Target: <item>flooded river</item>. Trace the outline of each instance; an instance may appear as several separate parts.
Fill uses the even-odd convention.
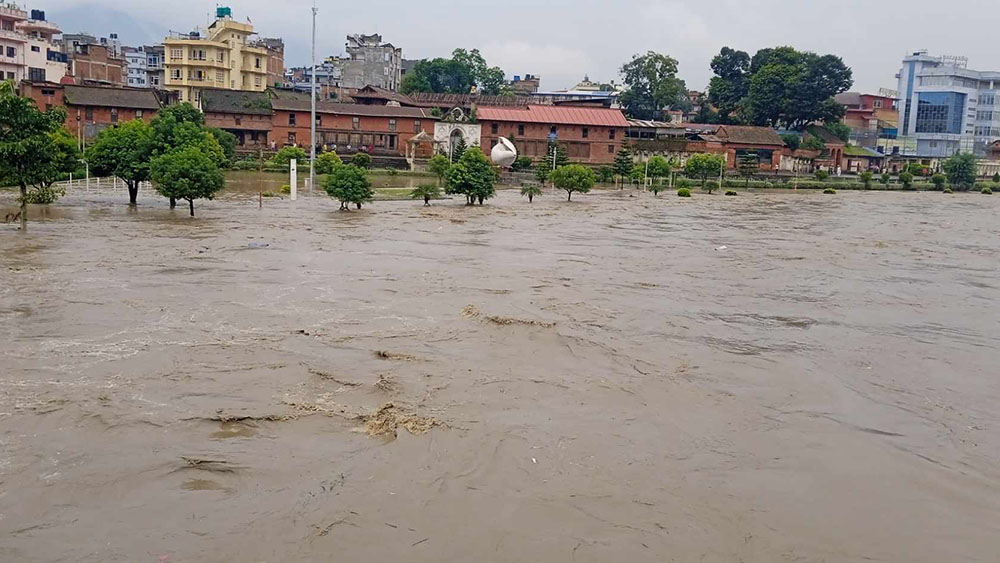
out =
[[[549,192],[531,205],[512,190],[475,209],[452,199],[427,208],[410,201],[377,202],[359,212],[341,213],[329,198],[257,199],[237,191],[199,206],[194,220],[146,192],[131,211],[121,193],[70,194],[32,222],[26,236],[0,223],[0,339],[0,560],[15,562],[296,562],[323,561],[728,562],[995,562],[1000,552],[1000,300],[998,199],[974,194],[846,192],[677,197],[609,191],[574,197]]]

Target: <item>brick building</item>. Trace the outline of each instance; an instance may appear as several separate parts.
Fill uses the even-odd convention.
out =
[[[25,81],[20,85],[21,95],[32,99],[40,109],[61,106],[67,111],[66,128],[75,136],[89,140],[108,127],[137,118],[150,121],[162,106],[161,101],[152,90],[93,86],[68,85],[52,83],[36,83]]]
[[[116,35],[112,34],[110,39],[102,38],[98,39],[86,34],[63,34],[63,50],[69,59],[70,72],[77,84],[95,84],[102,85],[125,86],[127,78],[127,65]]]
[[[624,140],[628,122],[619,110],[611,109],[564,106],[528,106],[520,108],[494,107],[478,107],[476,117],[482,127],[481,145],[487,153],[497,142],[498,137],[502,136],[512,139],[519,155],[534,158],[543,158],[547,153],[550,140],[555,140],[565,148],[570,161],[591,164],[607,164],[613,161]]]
[[[437,119],[427,110],[421,108],[317,102],[317,144],[347,155],[362,150],[378,156],[405,157],[407,150],[406,143],[421,131],[432,137]],[[277,146],[289,145],[310,146],[310,100],[277,98],[271,101],[273,109],[273,140]],[[422,158],[431,156],[432,148],[427,145],[419,148],[417,156]]]
[[[264,148],[269,146],[273,124],[271,97],[265,92],[247,92],[217,89],[203,89],[202,94],[202,109],[205,117],[206,125],[228,131],[236,136],[238,146],[248,149],[259,147]]]
[[[763,127],[664,122],[660,121],[630,120],[627,134],[631,151],[642,161],[656,154],[684,162],[692,155],[702,153],[725,155],[728,169],[735,169],[740,157],[748,153],[753,153],[758,157],[761,171],[775,171],[780,168],[783,156],[788,152],[780,135],[771,128]]]

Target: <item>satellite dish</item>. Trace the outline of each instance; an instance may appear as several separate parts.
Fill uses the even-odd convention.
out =
[[[513,164],[517,157],[517,150],[511,141],[504,137],[500,137],[497,144],[492,148],[491,155],[492,161],[497,165],[503,168],[508,168]]]

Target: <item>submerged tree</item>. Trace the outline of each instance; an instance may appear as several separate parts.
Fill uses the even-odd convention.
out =
[[[745,178],[747,190],[754,175],[759,173],[760,169],[760,160],[758,154],[754,151],[749,151],[739,155],[737,162],[737,169],[739,174]]]
[[[439,185],[441,185],[451,165],[451,163],[448,157],[442,154],[435,154],[428,162],[427,167],[428,171],[437,177]]]
[[[20,219],[22,232],[27,230],[27,189],[29,185],[35,185],[45,177],[59,150],[52,137],[63,125],[66,114],[62,108],[52,108],[43,112],[38,109],[32,100],[19,97],[12,92],[12,87],[5,83],[0,94],[0,180],[19,186],[20,192]]]
[[[973,187],[977,176],[977,162],[975,156],[970,153],[958,153],[948,159],[942,164],[942,168],[946,175],[950,184],[956,189],[962,191],[968,191]]]
[[[478,147],[471,147],[465,152],[460,160],[452,165],[447,174],[447,180],[446,194],[461,194],[466,197],[468,206],[478,201],[481,206],[485,200],[493,197],[495,193],[496,172],[487,158]]]
[[[194,199],[213,199],[214,195],[224,187],[224,174],[214,160],[196,147],[185,147],[154,158],[150,164],[150,175],[155,187],[160,194],[173,200],[182,199],[189,202],[190,216],[194,217]]]
[[[624,183],[625,179],[630,177],[634,167],[634,162],[632,154],[627,147],[623,145],[616,155],[613,167],[614,174],[618,176],[620,182]]]
[[[349,204],[355,204],[357,209],[361,209],[363,203],[372,201],[374,194],[370,180],[365,170],[351,164],[339,167],[326,177],[324,187],[326,192],[332,197],[339,200],[341,210],[347,210]]]
[[[658,180],[670,175],[671,169],[670,163],[664,156],[656,155],[649,159],[647,166],[647,176],[653,180],[650,186],[651,191],[657,196],[662,187]]]
[[[98,136],[94,143],[87,151],[87,160],[93,172],[98,175],[112,175],[122,179],[125,183],[129,194],[130,205],[136,205],[139,186],[141,182],[150,180],[150,161],[153,155],[154,146],[153,137],[154,132],[150,125],[138,118],[102,131]]]
[[[568,195],[567,201],[570,201],[573,192],[588,193],[596,182],[596,176],[592,170],[584,166],[577,164],[566,165],[568,166],[559,167],[550,174],[550,180],[556,188],[566,191]]]
[[[529,203],[532,203],[534,197],[542,195],[543,191],[540,186],[532,185],[523,186],[520,192],[522,196],[527,196],[529,200]]]
[[[436,199],[441,197],[441,190],[439,186],[435,185],[421,185],[411,191],[410,196],[413,199],[423,199],[425,206],[430,206],[430,199]]]
[[[705,189],[709,178],[719,177],[722,172],[724,164],[724,159],[720,156],[703,153],[690,156],[685,165],[685,172],[690,177],[700,179],[702,188]]]

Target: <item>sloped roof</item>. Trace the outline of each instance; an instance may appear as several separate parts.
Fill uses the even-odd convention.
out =
[[[845,92],[834,96],[834,100],[839,104],[851,107],[860,107],[862,104],[862,95],[857,92]]]
[[[537,106],[533,105],[525,108],[479,107],[476,113],[477,118],[481,121],[494,121],[549,124],[556,125],[578,125],[620,127],[626,128],[630,125],[619,109],[612,109],[560,106]]]
[[[845,144],[843,140],[835,135],[823,126],[813,125],[806,128],[806,133],[818,138],[827,144]]]
[[[350,115],[355,116],[386,117],[406,117],[420,119],[439,119],[431,115],[429,111],[422,108],[355,104],[328,102],[316,102],[317,113]],[[310,100],[288,99],[273,99],[272,104],[273,110],[296,111],[310,111]]]
[[[745,126],[737,126],[725,125],[719,127],[718,136],[731,143],[784,146],[784,142],[775,130],[767,127]]]
[[[846,156],[873,158],[882,158],[886,155],[883,154],[868,148],[859,146],[849,145],[844,148],[843,153]]]
[[[235,114],[270,115],[272,113],[270,96],[264,92],[250,92],[216,89],[204,89],[202,93],[201,105],[204,112]]]
[[[66,85],[64,91],[64,99],[66,104],[72,105],[106,107],[151,110],[155,110],[161,107],[155,94],[149,89],[119,88]]]
[[[372,85],[368,85],[360,89],[355,93],[350,96],[355,99],[372,99],[392,101],[398,102],[402,105],[414,105],[413,100],[403,94],[384,88]]]
[[[472,104],[483,106],[509,107],[514,106],[521,107],[543,103],[533,96],[509,95],[505,96],[495,95],[481,95],[415,92],[408,95],[413,105],[424,107],[468,107]]]

